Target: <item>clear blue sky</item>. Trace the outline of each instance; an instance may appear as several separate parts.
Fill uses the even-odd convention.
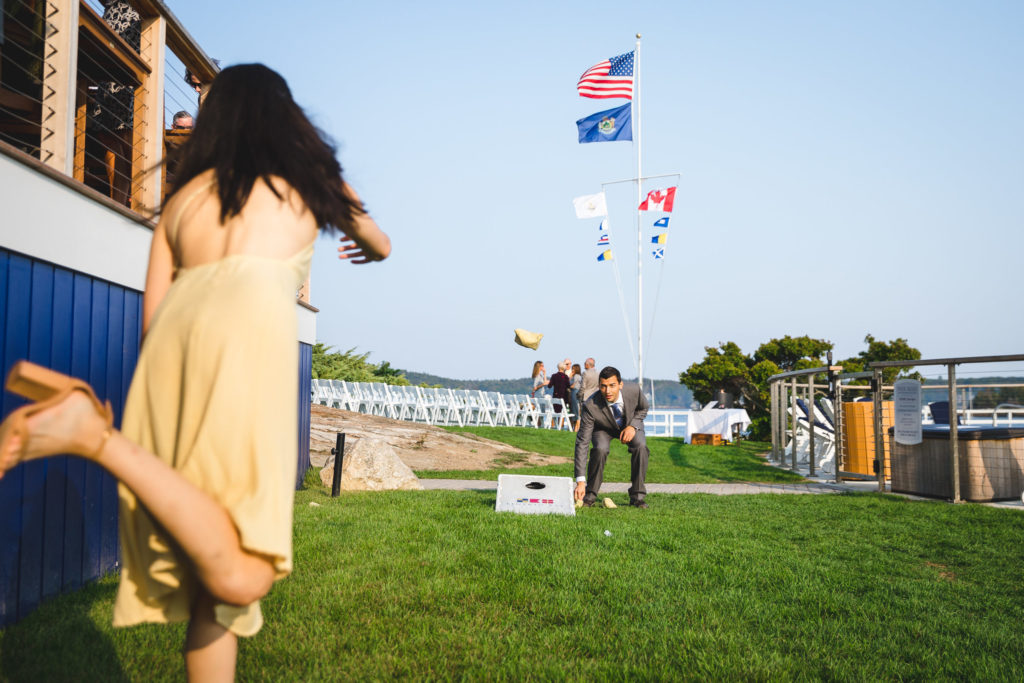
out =
[[[232,3],[168,0],[169,6],[204,48],[224,65],[259,60],[280,71],[312,118],[336,139],[346,175],[395,246],[392,259],[357,268],[335,260],[332,244],[322,241],[314,259],[312,290],[321,341],[342,349],[355,347],[400,368],[464,378],[526,377],[533,360],[595,357],[635,376],[611,267],[596,262],[596,222],[575,219],[571,198],[601,190],[600,182],[633,177],[636,152],[629,142],[578,145],[574,120],[624,101],[581,99],[574,88],[579,74],[599,60],[630,50],[641,32],[644,174],[681,173],[666,259],[659,265],[645,258],[645,312],[659,300],[645,361],[645,376],[669,379],[703,356],[703,347],[732,339],[748,352],[771,337],[805,334],[834,341],[838,358],[860,352],[866,332],[883,339],[905,337],[927,357],[1024,352],[1024,40],[1024,3],[927,1],[808,2],[548,2]],[[631,318],[635,317],[635,188],[609,192],[613,236]],[[511,343],[516,326],[546,334],[537,353]]]

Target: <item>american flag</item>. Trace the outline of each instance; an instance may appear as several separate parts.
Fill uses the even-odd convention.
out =
[[[632,99],[633,87],[633,68],[634,52],[630,52],[605,60],[588,69],[579,79],[577,87],[580,96],[591,98],[619,98]]]

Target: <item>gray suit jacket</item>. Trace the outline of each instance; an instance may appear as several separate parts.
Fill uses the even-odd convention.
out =
[[[575,444],[574,477],[586,476],[588,452],[594,430],[600,430],[607,432],[614,438],[618,438],[621,430],[617,425],[611,410],[602,392],[598,391],[580,406],[580,425]],[[647,414],[649,405],[638,384],[630,384],[624,383],[621,389],[625,421],[624,425],[632,426],[638,432],[643,432],[643,422]]]

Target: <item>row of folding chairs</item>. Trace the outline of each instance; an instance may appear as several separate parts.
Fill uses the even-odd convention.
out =
[[[534,396],[474,390],[401,386],[373,383],[312,379],[312,401],[321,405],[394,419],[438,425],[481,426],[516,426],[565,430],[571,428],[571,415],[563,400],[545,396]],[[555,405],[561,406],[561,411],[556,411]]]

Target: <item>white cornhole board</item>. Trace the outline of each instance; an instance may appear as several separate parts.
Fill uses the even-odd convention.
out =
[[[498,480],[496,511],[504,511],[522,514],[550,514],[575,515],[573,495],[574,484],[571,477],[531,476],[500,474]]]

